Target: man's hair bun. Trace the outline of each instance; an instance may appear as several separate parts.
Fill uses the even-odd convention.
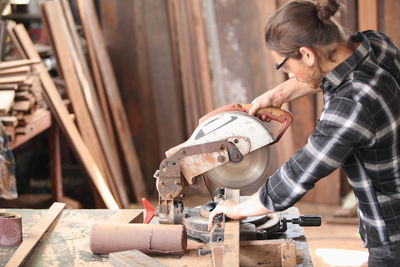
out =
[[[323,22],[328,22],[332,16],[336,13],[340,6],[340,5],[337,0],[327,0],[327,2],[323,5],[320,3],[318,3],[317,8],[317,14],[319,19]]]

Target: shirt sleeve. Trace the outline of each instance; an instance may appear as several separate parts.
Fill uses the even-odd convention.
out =
[[[306,145],[301,149],[276,171],[259,190],[258,194],[261,202],[268,209],[275,211],[280,211],[290,207],[302,197],[308,190],[312,189],[317,181],[326,176],[342,165],[346,158],[354,152],[355,147],[369,146],[372,141],[374,136],[371,118],[362,105],[352,100],[344,98],[336,98],[328,102],[314,131],[310,136]]]

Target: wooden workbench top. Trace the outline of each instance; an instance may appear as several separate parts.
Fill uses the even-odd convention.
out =
[[[93,223],[99,222],[103,222],[109,219],[117,211],[102,209],[81,209],[77,210],[64,210],[54,225],[50,227],[25,261],[24,266],[113,266],[109,263],[108,256],[101,256],[92,254],[89,245],[89,240],[90,228]],[[294,240],[296,245],[297,264],[303,266],[312,266],[312,263],[304,233],[301,227],[289,224],[287,232],[283,236],[283,238],[289,238]],[[173,256],[159,257],[155,258],[168,266],[209,266],[210,261],[206,259],[211,255],[201,256],[196,256],[195,250],[182,257]],[[46,211],[39,209],[0,209],[0,212],[7,211],[21,214],[23,219],[23,236],[26,237],[30,230]],[[17,247],[0,247],[0,266],[4,265],[12,255]],[[282,213],[287,217],[295,217],[299,214],[297,208],[291,208]]]

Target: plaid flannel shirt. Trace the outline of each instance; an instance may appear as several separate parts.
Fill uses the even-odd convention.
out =
[[[324,109],[315,129],[308,139],[308,143],[275,172],[259,190],[260,200],[267,209],[279,211],[290,207],[304,195],[320,179],[341,167],[344,171],[357,199],[360,222],[360,233],[366,247],[376,247],[400,240],[400,91],[400,51],[385,34],[372,31],[368,31],[352,35],[352,40],[361,43],[352,55],[324,77],[321,84],[324,96]]]

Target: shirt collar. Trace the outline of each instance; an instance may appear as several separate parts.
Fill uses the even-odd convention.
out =
[[[341,63],[330,72],[322,79],[321,83],[321,87],[325,93],[327,90],[328,92],[333,90],[341,84],[349,74],[355,70],[366,58],[370,54],[371,50],[371,46],[369,41],[363,33],[359,32],[349,38],[354,42],[361,42],[358,47],[351,56]]]

